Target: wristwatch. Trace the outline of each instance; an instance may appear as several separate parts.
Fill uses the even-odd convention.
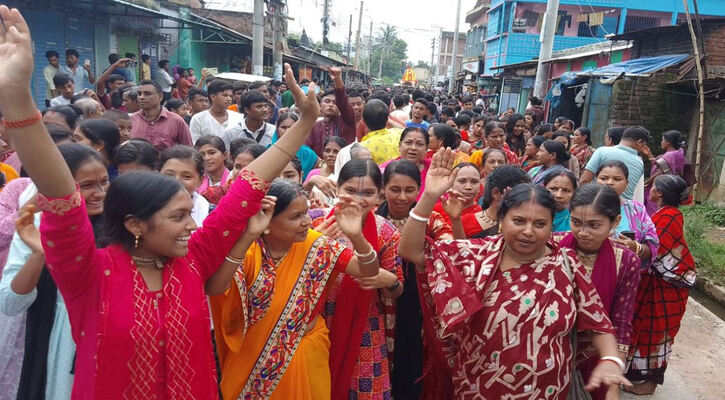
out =
[[[396,290],[400,285],[401,284],[400,280],[396,280],[396,282],[391,286],[385,289],[392,292]]]

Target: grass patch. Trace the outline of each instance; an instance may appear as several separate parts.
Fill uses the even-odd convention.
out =
[[[698,268],[698,274],[707,278],[719,285],[725,286],[725,231],[722,237],[714,234],[715,228],[725,226],[725,209],[710,203],[705,203],[681,208],[684,216],[684,225],[685,237]]]

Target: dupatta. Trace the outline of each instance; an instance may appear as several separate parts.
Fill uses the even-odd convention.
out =
[[[347,275],[343,275],[340,292],[345,294],[337,298],[334,315],[330,327],[330,367],[332,387],[332,400],[347,399],[350,388],[350,382],[358,356],[363,333],[366,326],[368,312],[372,299],[376,292],[371,290],[363,290],[354,279]],[[380,250],[375,216],[374,212],[369,212],[363,224],[363,235],[377,253]],[[333,214],[334,210],[329,215]]]
[[[608,237],[602,244],[598,252],[591,275],[591,281],[596,288],[604,306],[605,310],[609,313],[613,302],[616,289],[617,279],[617,259],[615,255],[614,248]],[[577,245],[576,239],[572,233],[567,233],[559,243],[560,247],[571,249],[576,251]]]

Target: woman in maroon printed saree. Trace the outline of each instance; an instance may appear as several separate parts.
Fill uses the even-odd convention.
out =
[[[626,361],[631,340],[633,311],[640,275],[640,259],[624,245],[616,243],[609,239],[610,231],[619,224],[620,217],[620,201],[616,192],[607,186],[592,184],[588,184],[577,189],[570,203],[571,221],[571,232],[554,234],[561,247],[575,250],[602,301],[604,308],[614,327],[619,355],[622,361]],[[577,366],[586,382],[599,359],[588,338],[580,336],[577,351]],[[591,394],[594,400],[605,400],[608,391],[617,396],[620,389],[614,385],[607,388],[601,387]]]
[[[649,197],[659,205],[659,210],[653,215],[652,220],[656,227],[660,242],[658,253],[649,268],[642,272],[636,299],[634,326],[628,376],[631,380],[644,381],[632,387],[632,392],[639,394],[652,394],[658,384],[662,384],[672,346],[686,308],[690,288],[694,285],[696,278],[696,267],[684,237],[684,223],[682,214],[677,207],[687,196],[687,185],[683,178],[673,175],[660,175],[654,181]]]
[[[570,335],[572,329],[591,335],[592,343],[602,357],[585,388],[592,391],[602,385],[629,384],[622,374],[624,365],[617,355],[614,331],[595,289],[573,251],[561,248],[550,239],[555,202],[546,189],[526,184],[517,185],[505,197],[501,205],[502,235],[478,240],[442,241],[425,240],[424,224],[436,201],[449,187],[455,176],[452,172],[453,153],[448,149],[436,153],[427,178],[426,191],[410,214],[411,218],[404,228],[399,249],[401,256],[419,265],[418,278],[428,283],[434,307],[425,307],[424,316],[434,321],[438,337],[449,340],[451,345],[444,347],[441,340],[437,350],[445,356],[451,364],[455,399],[498,399],[514,397],[524,399],[565,399],[569,391],[572,354]]]

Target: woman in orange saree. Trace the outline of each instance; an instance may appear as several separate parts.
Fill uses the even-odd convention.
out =
[[[310,222],[307,216],[307,197],[297,184],[287,180],[277,180],[272,183],[269,194],[277,198],[269,227],[257,229],[257,234],[264,230],[263,236],[252,243],[240,244],[249,246],[244,260],[240,260],[239,267],[230,288],[223,294],[211,298],[217,343],[222,373],[221,388],[224,399],[286,399],[313,400],[330,398],[329,344],[327,326],[319,314],[328,286],[338,272],[343,272],[357,277],[374,276],[378,270],[377,254],[361,233],[363,212],[358,204],[343,196],[335,213],[338,228],[354,239],[354,251],[317,232],[310,230]]]

